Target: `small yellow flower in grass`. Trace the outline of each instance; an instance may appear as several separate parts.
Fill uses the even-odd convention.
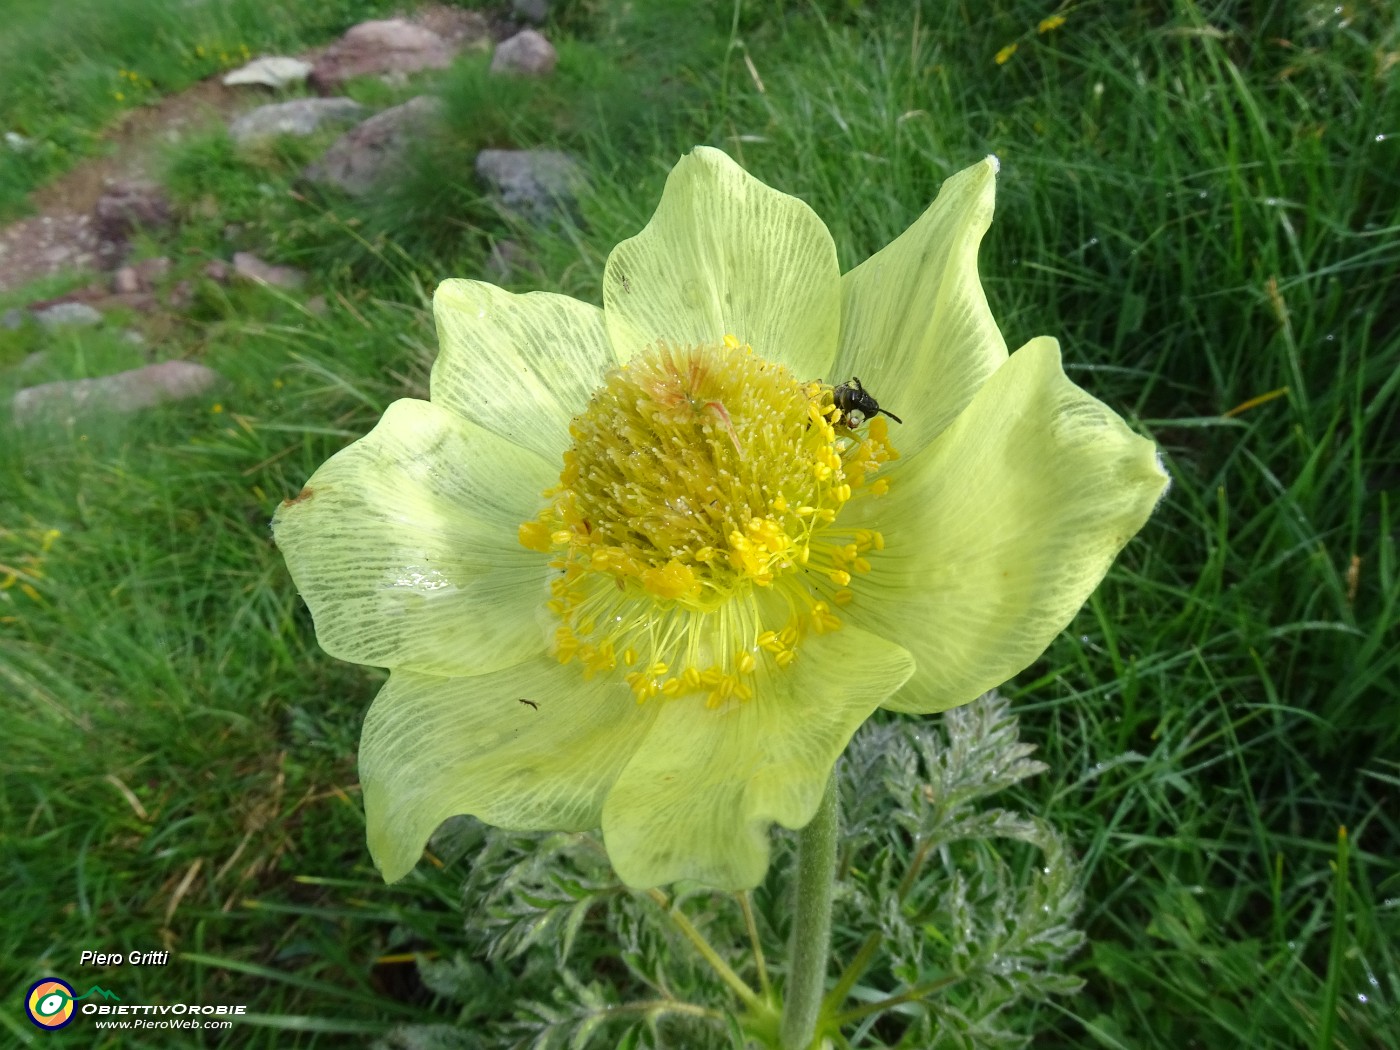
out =
[[[719,151],[700,147],[676,164],[651,223],[608,257],[602,309],[548,292],[515,295],[475,281],[447,280],[434,299],[441,348],[426,400],[396,401],[373,432],[327,461],[273,520],[277,540],[331,655],[393,670],[366,718],[359,761],[371,852],[387,880],[405,876],[442,820],[463,812],[510,829],[601,829],[614,868],[633,887],[693,879],[721,888],[753,887],[767,870],[769,826],[802,827],[813,817],[836,759],[875,708],[926,714],[966,703],[1029,665],[1068,622],[1148,515],[1166,483],[1153,446],[1064,376],[1056,342],[1041,337],[1009,357],[977,279],[976,249],[993,216],[994,158],[949,178],[932,207],[893,243],[842,277],[828,230],[805,203],[760,184]],[[861,390],[898,414],[899,423],[854,395]]]
[[[998,51],[994,57],[994,60],[997,65],[1003,65],[1015,54],[1019,47],[1019,43],[1014,42],[1005,46]]]
[[[1037,26],[1037,33],[1042,35],[1057,29],[1065,25],[1067,20],[1065,16],[1059,15],[1052,15],[1040,21]]]

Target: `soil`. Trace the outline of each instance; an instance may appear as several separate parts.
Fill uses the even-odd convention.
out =
[[[118,247],[101,242],[92,226],[92,212],[109,181],[150,179],[158,173],[161,150],[191,132],[227,121],[235,114],[266,100],[261,92],[223,87],[219,74],[196,84],[182,93],[133,110],[103,136],[106,148],[101,155],[87,158],[53,182],[32,193],[31,201],[38,214],[0,228],[0,292],[61,271],[94,267],[106,269],[116,264]]]

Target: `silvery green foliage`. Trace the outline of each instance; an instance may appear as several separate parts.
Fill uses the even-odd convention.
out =
[[[844,829],[830,978],[847,980],[842,1047],[1014,1048],[1029,1041],[1031,1003],[1076,990],[1080,982],[1056,971],[1084,940],[1071,923],[1081,900],[1074,865],[1059,834],[1042,820],[985,804],[988,797],[1046,769],[1022,742],[1006,701],[992,694],[937,721],[868,723],[851,744],[840,768]],[[754,955],[737,898],[707,891],[638,893],[619,884],[593,835],[511,833],[462,819],[440,831],[431,848],[440,859],[467,871],[461,902],[466,944],[457,957],[420,963],[422,980],[433,993],[460,1006],[456,1043],[439,1026],[395,1030],[383,1047],[553,1050],[607,1047],[703,1050],[761,1045],[745,1040],[741,1005],[678,930],[668,913],[679,909],[749,987],[759,987]],[[751,895],[771,979],[780,988],[791,907],[784,891],[795,836],[778,836],[768,881]]]
[[[857,945],[878,930],[881,960],[862,975],[855,997],[863,1001],[912,996],[919,1004],[899,1003],[899,1045],[935,1048],[1009,1048],[1027,1045],[1030,1036],[1012,1015],[1014,1006],[1076,991],[1082,983],[1056,969],[1083,944],[1083,936],[1072,924],[1080,903],[1077,869],[1059,833],[1042,819],[983,805],[985,799],[1047,768],[1029,757],[1034,747],[1019,741],[1017,723],[1005,699],[990,693],[973,704],[945,713],[941,724],[903,722],[867,726],[852,744],[843,776],[843,800],[850,800],[843,903],[837,919],[847,943]],[[872,1030],[848,1030],[852,1046],[891,1046]],[[872,783],[882,783],[885,792],[870,791]],[[840,940],[832,946],[841,959]]]

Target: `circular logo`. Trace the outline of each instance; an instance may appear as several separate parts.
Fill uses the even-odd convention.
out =
[[[41,980],[32,985],[27,994],[25,1004],[27,1016],[37,1026],[43,1029],[56,1029],[64,1027],[72,1021],[75,1013],[74,1004],[74,989],[64,981],[50,977]]]

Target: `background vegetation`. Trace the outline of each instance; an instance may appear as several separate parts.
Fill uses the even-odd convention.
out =
[[[876,251],[921,212],[945,176],[991,151],[1002,159],[997,218],[980,258],[985,285],[1009,344],[1056,333],[1076,380],[1162,444],[1174,482],[1166,501],[1068,632],[1006,691],[1047,769],[1005,792],[1018,808],[1055,825],[1082,860],[1085,946],[1068,964],[1084,991],[1019,1008],[1006,1023],[1046,1047],[1400,1047],[1400,586],[1396,556],[1400,445],[1400,14],[1384,1],[1043,4],[1003,0],[979,9],[942,2],[556,2],[547,31],[562,56],[553,79],[498,85],[479,54],[408,88],[361,83],[351,93],[382,106],[431,86],[447,99],[447,123],[398,188],[365,204],[315,195],[297,180],[314,142],[240,153],[217,127],[173,147],[164,176],[185,220],[169,242],[141,244],[197,283],[194,305],[153,332],[158,356],[204,360],[229,379],[215,402],[46,429],[0,424],[0,691],[6,738],[0,794],[0,1027],[28,1041],[19,993],[41,975],[76,976],[80,950],[174,949],[171,965],[99,976],[136,1001],[180,995],[247,1004],[260,1018],[208,1043],[265,1047],[359,1045],[394,1026],[509,1016],[512,1001],[552,995],[549,965],[462,951],[482,937],[451,864],[385,888],[368,864],[353,764],[360,719],[383,676],[324,657],[266,529],[272,512],[329,454],[368,430],[391,399],[424,392],[434,345],[425,299],[442,276],[481,276],[492,245],[509,236],[526,250],[508,286],[558,290],[597,302],[607,249],[645,223],[675,157],[697,142],[721,146],[768,183],[806,199],[831,226],[844,268]],[[0,51],[0,113],[35,149],[0,153],[0,208],[17,214],[27,191],[103,144],[102,132],[124,110],[254,54],[318,43],[389,6],[370,0],[297,0],[280,5],[129,0],[54,4],[13,2]],[[472,150],[496,145],[564,147],[579,156],[592,180],[576,226],[522,228],[494,210],[472,178]],[[49,334],[30,326],[0,334],[0,399],[38,379],[81,377],[141,364],[143,351],[103,330]],[[241,247],[308,270],[324,312],[297,295],[219,286],[199,277],[204,261]],[[602,959],[617,931],[591,921],[579,936]],[[0,310],[62,287],[0,292]],[[13,367],[38,348],[48,352],[36,373]],[[450,997],[465,980],[479,995],[465,1006]],[[757,899],[780,914],[776,883]]]

